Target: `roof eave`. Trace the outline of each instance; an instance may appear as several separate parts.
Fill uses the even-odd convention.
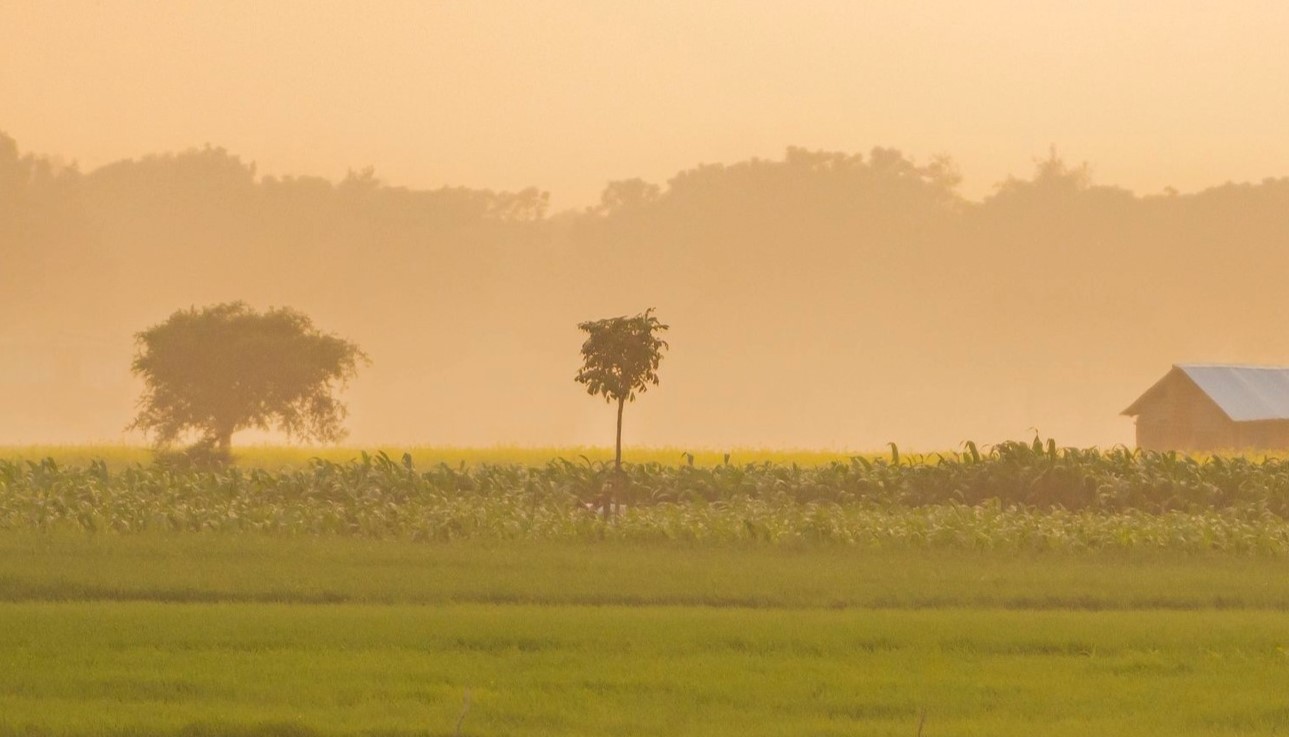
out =
[[[1177,365],[1173,365],[1169,371],[1152,385],[1144,392],[1128,407],[1120,413],[1123,416],[1129,416],[1134,417],[1141,414],[1141,405],[1147,402],[1151,397],[1175,373],[1186,374]],[[1186,377],[1193,385],[1193,381]]]

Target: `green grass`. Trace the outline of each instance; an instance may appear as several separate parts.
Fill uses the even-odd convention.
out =
[[[925,707],[929,735],[1265,735],[1289,726],[1282,696],[1289,684],[1289,563],[1280,558],[1178,553],[1003,555],[989,552],[617,543],[417,543],[318,537],[288,538],[240,534],[102,535],[0,533],[0,735],[450,735],[467,689],[473,695],[465,735],[911,735]]]
[[[612,461],[614,452],[612,447],[584,446],[561,446],[555,447],[519,446],[469,447],[391,445],[366,447],[304,446],[251,445],[233,448],[234,464],[247,468],[273,469],[304,466],[312,457],[342,463],[359,458],[363,452],[374,454],[382,450],[395,459],[407,452],[412,455],[418,467],[431,467],[441,463],[472,466],[485,463],[542,466],[558,457],[578,462],[584,457],[594,461]],[[813,466],[848,460],[858,454],[873,458],[875,454],[834,451],[751,448],[709,449],[677,447],[627,447],[623,458],[633,463],[656,463],[675,465],[688,462],[687,454],[692,454],[696,465],[709,466],[723,463],[728,453],[730,462],[738,464],[767,462]],[[114,470],[135,464],[148,465],[155,459],[153,449],[142,446],[98,444],[94,445],[54,445],[0,446],[0,459],[36,461],[51,457],[61,465],[85,465],[95,460],[103,460]]]
[[[1289,689],[1289,617],[1269,612],[1024,612],[989,610],[872,611],[710,609],[706,608],[448,605],[437,607],[322,605],[106,603],[0,604],[0,735],[320,734],[450,735],[467,690],[472,697],[465,735],[914,735],[921,708],[927,710],[926,736],[1242,735],[1275,733],[1289,727],[1284,695]]]
[[[834,545],[794,549],[682,544],[507,542],[468,541],[438,544],[317,537],[285,538],[243,534],[48,535],[0,532],[0,601],[122,600],[126,601],[438,604],[450,603],[731,606],[763,608],[923,608],[927,607],[1125,609],[1257,608],[1289,610],[1289,560],[1279,557],[1164,552],[1007,554],[981,551],[852,548]]]
[[[101,534],[0,531],[0,737],[306,737],[452,735],[467,691],[471,699],[463,736],[915,735],[925,709],[925,736],[1273,735],[1289,729],[1289,560],[1279,557],[1157,550],[1011,554],[972,550],[716,544],[467,540],[449,543],[236,533]]]

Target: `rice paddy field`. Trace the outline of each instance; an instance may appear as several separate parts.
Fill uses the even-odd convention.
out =
[[[1272,735],[1289,731],[1289,466],[1274,458],[1212,457],[1058,449],[1036,441],[943,455],[728,459],[720,454],[635,459],[623,479],[589,452],[526,457],[372,453],[333,458],[272,455],[225,470],[156,466],[146,457],[0,452],[0,735],[1005,735]]]

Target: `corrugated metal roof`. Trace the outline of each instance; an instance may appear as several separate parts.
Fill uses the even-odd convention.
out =
[[[1182,371],[1234,421],[1239,422],[1289,419],[1289,367],[1273,367],[1211,364],[1179,364],[1175,367]]]

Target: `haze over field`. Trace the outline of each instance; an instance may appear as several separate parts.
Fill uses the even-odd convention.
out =
[[[629,444],[944,448],[1041,432],[1076,445],[1130,442],[1132,423],[1116,414],[1176,361],[1289,363],[1289,310],[1282,293],[1289,262],[1288,51],[1282,41],[1289,13],[1280,3],[1172,4],[1167,15],[1098,1],[1063,10],[1026,3],[931,4],[912,10],[879,3],[820,2],[793,13],[765,5],[409,4],[53,4],[17,2],[0,12],[0,377],[0,443],[119,441],[140,388],[128,375],[133,334],[183,307],[240,299],[259,307],[288,304],[363,347],[373,360],[347,393],[352,443],[603,443],[612,440],[612,410],[576,386],[578,321],[655,308],[672,327],[660,387],[627,411]]]

